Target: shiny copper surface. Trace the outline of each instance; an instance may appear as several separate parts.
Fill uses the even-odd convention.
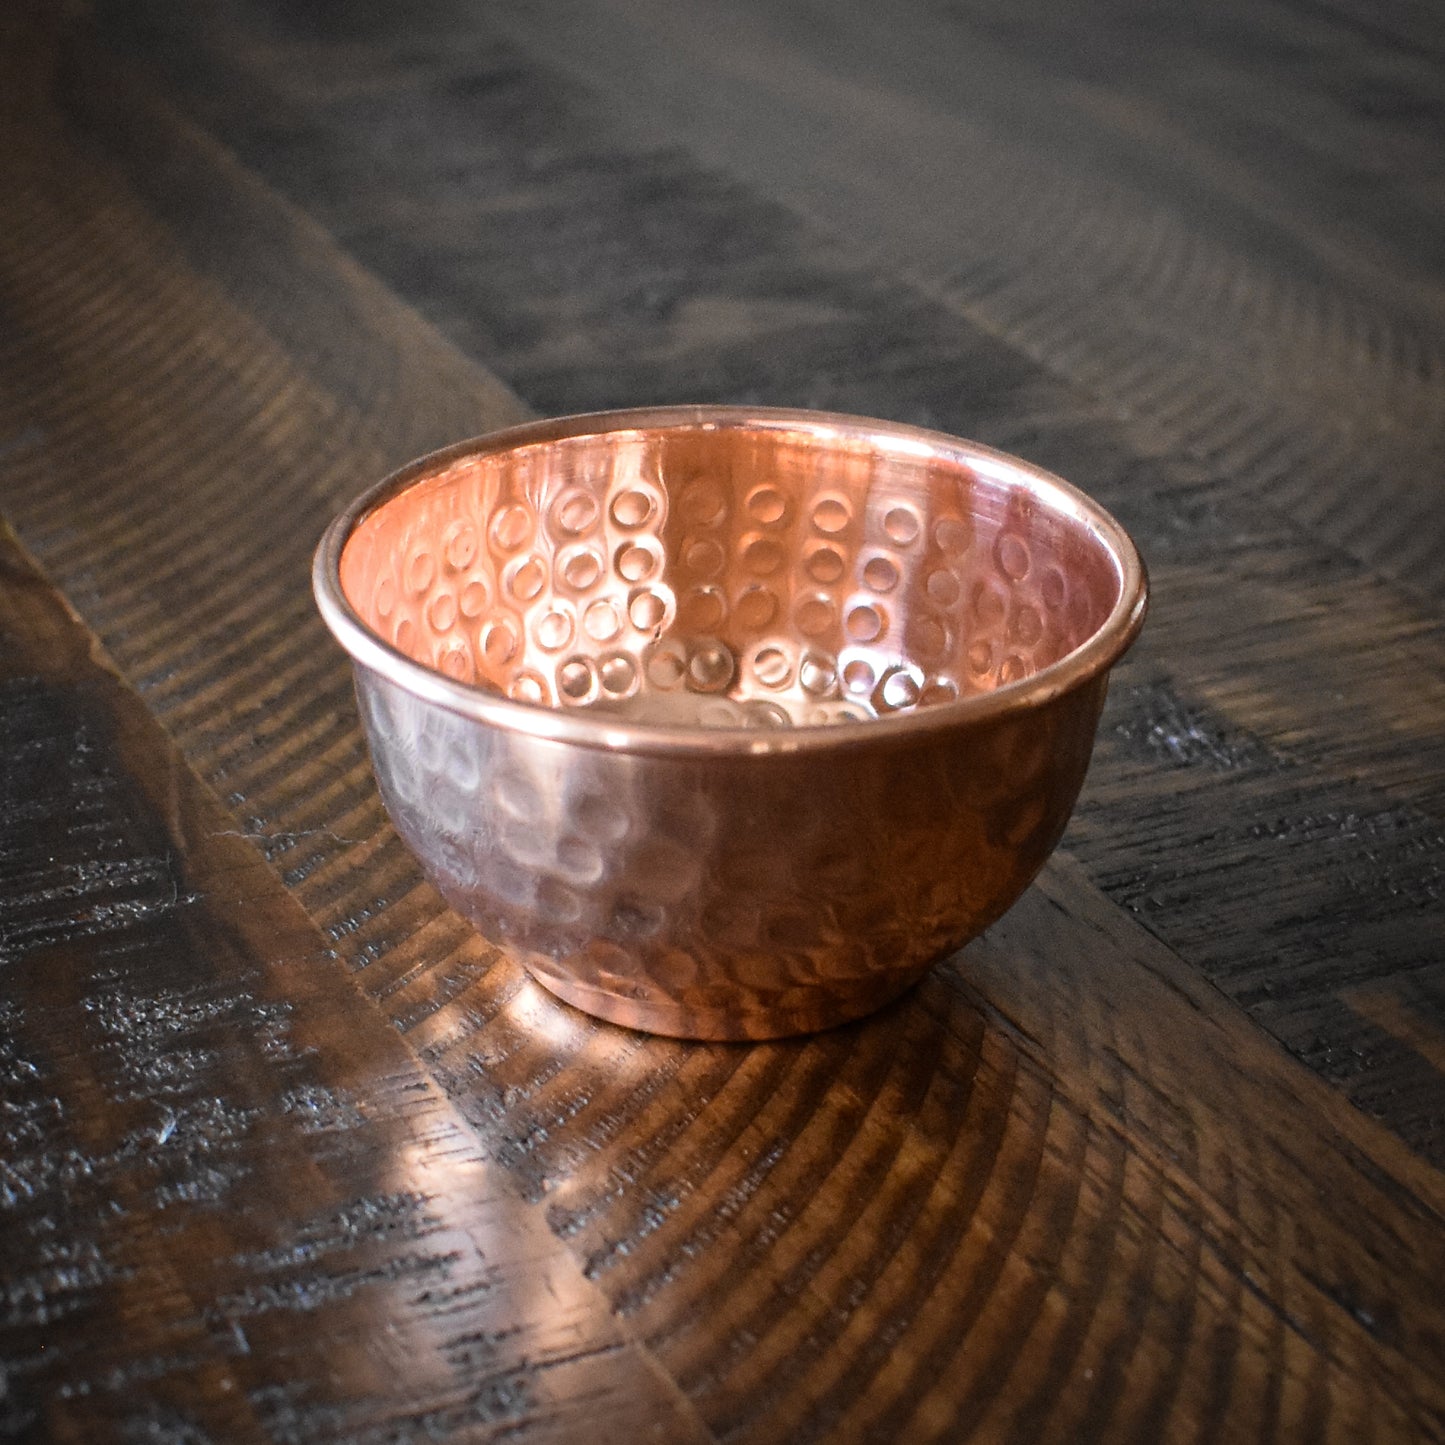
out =
[[[355,660],[358,694],[381,791],[396,826],[450,902],[560,997],[600,1017],[656,1032],[703,1038],[763,1038],[824,1027],[873,1010],[1001,914],[1028,884],[1062,833],[1087,767],[1110,668],[1142,626],[1147,586],[1135,548],[1109,515],[1057,478],[985,448],[912,428],[811,412],[669,407],[536,423],[456,446],[407,466],[335,520],[316,555],[315,588],[323,616]]]

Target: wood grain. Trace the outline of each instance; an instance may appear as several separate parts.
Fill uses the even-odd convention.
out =
[[[398,1439],[508,1429],[509,1438],[567,1441],[595,1428],[605,1438],[702,1439],[690,1412],[571,1264],[536,1212],[521,1205],[417,1059],[350,987],[334,952],[131,692],[98,663],[94,642],[8,536],[0,536],[0,715],[6,763],[0,778],[0,863],[6,884],[0,927],[0,1222],[0,1434],[52,1438],[356,1439],[382,1428]]]
[[[756,170],[778,148],[746,147],[747,97],[779,132],[803,136],[790,178],[837,129],[779,118],[776,105],[821,106],[862,64],[852,20],[809,30],[786,15],[729,21],[729,49],[705,44],[712,12],[563,6],[554,45],[527,44],[527,18],[436,2],[397,18],[362,11],[314,24],[255,0],[230,0],[220,20],[103,13],[193,109],[466,348],[547,411],[706,398],[822,405],[937,425],[1024,453],[1091,490],[1121,515],[1144,547],[1155,580],[1153,620],[1120,682],[1070,845],[1109,893],[1313,1067],[1437,1162],[1445,1160],[1440,1075],[1413,1043],[1445,1009],[1445,729],[1445,625],[1423,589],[1361,566],[1359,515],[1339,534],[1294,506],[1292,486],[1324,504],[1341,488],[1378,522],[1426,539],[1439,512],[1430,449],[1445,402],[1431,369],[1389,338],[1429,323],[1428,287],[1402,218],[1429,201],[1399,182],[1350,252],[1337,219],[1311,203],[1351,165],[1379,167],[1387,143],[1426,153],[1432,86],[1429,53],[1359,56],[1334,42],[1340,15],[1275,21],[1339,67],[1298,74],[1284,45],[1253,47],[1236,75],[1224,63],[1263,23],[1243,13],[1194,38],[1163,22],[1147,33],[1167,72],[1202,48],[1200,92],[1181,99],[1218,155],[1175,162],[1169,129],[1119,133],[1091,115],[1086,99],[1142,88],[1160,128],[1172,112],[1155,83],[1125,63],[1138,28],[1127,6],[1101,8],[1086,42],[1067,12],[1046,8],[1027,22],[907,14],[870,80],[920,157],[940,156],[941,126],[969,124],[980,152],[957,174],[981,190],[967,206],[922,188],[820,226],[784,207],[832,178],[851,196],[879,170],[876,151],[833,158],[800,193]],[[970,302],[963,309],[877,216],[880,208],[948,236],[952,254],[1008,267],[1032,327],[1072,329],[1045,343]],[[1245,88],[1253,111],[1305,106],[1328,115],[1333,146],[1289,152],[1299,174],[1253,219],[1240,194],[1258,194],[1282,162],[1222,122],[1220,92]],[[1161,388],[1197,422],[1211,411],[1206,392],[1249,376],[1249,397],[1227,413],[1242,448],[1285,428],[1294,440],[1260,446],[1264,473],[1185,444],[1136,396],[1129,378]],[[1330,250],[1308,273],[1329,303],[1377,310],[1380,345],[1326,345],[1304,313],[1279,310],[1316,241]],[[104,121],[106,87],[76,82],[66,96],[159,207],[173,206],[120,125]],[[1393,451],[1364,471],[1331,438],[1358,405],[1359,442],[1389,418]],[[992,69],[960,96],[946,86],[950,60],[980,29]],[[1204,280],[1145,245],[1161,219],[1209,257]],[[1094,258],[1065,263],[1025,242],[1037,210]],[[1071,130],[1069,184],[1036,178],[1038,141]],[[1387,989],[1409,1026],[1391,1030],[1349,1005],[1353,988]],[[1063,93],[1019,80],[1031,65],[1087,69],[1089,90]],[[589,17],[603,53],[636,88],[578,70]],[[1125,175],[1184,168],[1143,195],[1120,187]],[[1373,117],[1360,109],[1374,95],[1399,95],[1401,109]],[[1267,346],[1295,347],[1294,364],[1252,356]],[[689,88],[712,130],[676,108]],[[670,123],[693,150],[657,142]],[[1130,341],[1116,333],[1135,319],[1152,330]],[[670,67],[639,65],[671,43]],[[1333,448],[1341,473],[1307,460]]]
[[[503,4],[494,25],[579,87],[625,138],[653,147],[679,145],[883,256],[924,292],[1096,398],[1110,413],[1309,523],[1337,546],[1437,601],[1443,596],[1441,513],[1418,488],[1382,509],[1375,494],[1405,473],[1438,473],[1445,441],[1445,295],[1440,286],[1441,215],[1437,197],[1416,178],[1439,168],[1445,80],[1438,38],[1393,38],[1370,5],[1216,5],[1207,19],[1125,0],[1010,7],[984,0],[892,5],[887,26],[868,5],[668,5],[657,0],[571,0],[544,13],[525,3]]]
[[[1429,963],[1405,965],[1431,903],[1429,697],[1386,693],[1403,659],[1439,671],[1439,637],[1414,601],[1181,464],[1138,454],[1082,401],[988,338],[952,343],[950,365],[995,360],[993,418],[1073,448],[1161,543],[1159,640],[1125,676],[1075,843],[1000,926],[879,1018],[810,1040],[750,1048],[676,1044],[597,1025],[553,1002],[446,913],[386,826],[370,784],[340,658],[325,643],[304,590],[311,539],[336,503],[410,451],[516,416],[519,404],[215,145],[114,69],[85,28],[24,50],[33,103],[6,117],[0,265],[0,504],[112,656],[123,683],[86,660],[92,641],[21,561],[9,561],[4,594],[13,741],[48,751],[44,822],[21,815],[19,773],[5,775],[21,886],[6,892],[5,1119],[36,1178],[76,1200],[16,1195],[1,1243],[7,1429],[43,1424],[55,1438],[205,1432],[277,1438],[548,1438],[707,1437],[740,1440],[1405,1440],[1445,1438],[1444,1187],[1421,1116],[1438,1076],[1386,1101],[1387,1130],[1269,1037],[1210,975],[1292,1039],[1235,977],[1270,982],[1264,953],[1300,937],[1288,911],[1329,886],[1332,849],[1375,848],[1407,900],[1337,908],[1339,974],[1315,991],[1429,1065]],[[1320,724],[1329,670],[1364,666],[1369,652],[1349,628],[1308,669],[1279,662],[1299,638],[1325,642],[1339,583],[1380,634],[1379,732]],[[1225,666],[1218,581],[1204,558],[1223,544],[1252,603],[1252,673]],[[856,337],[895,289],[840,267],[841,336]],[[1365,782],[1376,831],[1328,821]],[[815,266],[780,221],[768,265]],[[183,1068],[185,1112],[151,1075],[165,1059]],[[86,902],[54,892],[105,855],[125,866],[84,876]],[[37,1274],[25,1261],[48,1241],[69,1252]],[[198,978],[215,1012],[187,1023]],[[456,1296],[429,1287],[448,1268],[460,1274]],[[1216,835],[1240,811],[1244,838]]]

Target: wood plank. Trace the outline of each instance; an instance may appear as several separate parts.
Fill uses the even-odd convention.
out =
[[[1022,451],[1098,494],[1130,524],[1152,565],[1156,599],[1148,632],[1121,675],[1081,811],[1067,842],[1102,887],[1311,1066],[1438,1163],[1445,1159],[1441,1074],[1417,1045],[1445,1006],[1445,624],[1438,613],[1352,558],[1250,480],[1242,455],[1203,467],[1143,413],[1120,419],[1123,379],[1138,372],[1197,417],[1212,406],[1205,384],[1147,356],[1122,357],[1095,315],[1073,312],[1084,340],[1038,347],[912,277],[906,282],[675,147],[659,153],[612,126],[606,101],[506,39],[488,13],[438,4],[397,19],[378,12],[316,24],[234,0],[210,17],[109,18],[107,34],[132,34],[188,103],[471,352],[496,365],[537,404],[555,411],[706,396],[825,405],[931,423]],[[300,753],[340,740],[302,663],[324,655],[294,630],[294,666],[268,687],[243,670],[211,688],[177,665],[176,608],[160,603],[155,616],[91,614],[176,725],[199,731],[241,699],[263,699],[270,762],[239,763],[236,738],[221,725],[207,776],[227,775],[295,873],[321,872],[338,898],[348,871],[326,867],[321,819],[302,802],[291,769]],[[60,97],[71,126],[108,154],[208,274],[242,262],[205,253],[217,223],[207,205],[190,205],[183,166],[153,167],[165,140],[115,112],[111,88],[73,56]],[[184,614],[217,622],[204,646],[256,655],[246,620],[269,601],[257,538],[221,549],[255,566],[209,603],[187,598]],[[1371,489],[1350,471],[1350,491],[1406,527],[1433,492],[1402,465]],[[69,589],[84,585],[95,559],[47,544],[55,502],[45,490],[26,515],[28,534]],[[1349,391],[1354,371],[1312,341],[1308,384]],[[1348,1003],[1359,987],[1386,991],[1409,1024],[1392,1030]],[[1232,342],[1272,325],[1268,286],[1238,283],[1264,320],[1234,330]],[[1245,446],[1263,434],[1232,401],[1218,413]],[[1289,414],[1295,431],[1333,423],[1333,400]],[[1324,432],[1259,464],[1305,464]],[[368,390],[361,412],[378,416],[367,368],[328,384]],[[1281,253],[1258,242],[1248,254],[1279,285]],[[328,329],[319,315],[286,344],[315,350]],[[296,594],[270,627],[304,626],[307,603]],[[1427,437],[1425,421],[1399,413],[1401,445]],[[1238,258],[1210,266],[1218,285],[1247,275]],[[356,322],[322,357],[366,346]],[[267,288],[253,304],[273,316],[293,305]],[[186,346],[182,312],[156,351]],[[286,688],[311,699],[294,719],[284,712]],[[118,585],[157,567],[139,554]],[[1040,326],[1060,308],[1033,291]],[[1034,22],[1046,36],[1070,21],[1062,13]],[[414,424],[414,408],[398,406],[398,439]],[[52,223],[42,244],[63,245],[65,226]],[[236,619],[223,609],[242,594],[252,602]],[[1093,298],[1089,270],[1067,281]],[[450,435],[475,430],[463,406]],[[239,515],[246,492],[221,482]],[[1023,255],[996,237],[979,245]],[[119,457],[112,478],[135,474]]]
[[[709,1438],[685,1404],[579,1271],[535,1209],[522,1203],[407,1046],[350,987],[338,957],[129,689],[106,667],[94,641],[7,534],[0,532],[0,980],[0,1433],[19,1438],[418,1438],[426,1432],[564,1442],[587,1432],[667,1440]]]
[[[1442,130],[1445,78],[1438,38],[1397,41],[1371,5],[1222,4],[1206,19],[1129,0],[1013,6],[990,0],[895,4],[884,27],[870,5],[701,4],[681,9],[658,0],[565,0],[544,14],[526,3],[500,4],[478,28],[501,31],[584,96],[598,120],[638,151],[680,146],[764,195],[812,215],[970,322],[984,326],[1146,433],[1304,519],[1336,546],[1438,603],[1445,594],[1441,515],[1428,491],[1401,481],[1438,474],[1445,451],[1445,291],[1440,286]],[[271,26],[273,44],[317,48],[338,31]],[[443,4],[436,22],[456,38],[458,12]],[[384,25],[342,32],[375,46]]]
[[[427,427],[498,396],[425,329],[207,142],[153,107],[140,109],[147,164],[140,168],[122,124],[143,99],[91,66],[86,114],[110,116],[104,131],[53,118],[49,135],[22,129],[7,149],[18,240],[4,257],[13,329],[3,375],[26,383],[5,404],[4,500],[196,766],[227,796],[213,829],[261,875],[258,845],[444,1094],[466,1158],[503,1183],[498,1196],[564,1246],[570,1262],[662,1369],[707,1431],[740,1439],[1445,1439],[1444,1310],[1432,1285],[1445,1262],[1442,1176],[1287,1056],[1193,970],[1126,917],[1065,857],[1000,927],[879,1018],[814,1039],[747,1049],[649,1040],[590,1022],[552,1001],[447,916],[386,829],[371,791],[338,657],[322,646],[304,594],[308,534],[355,473]],[[216,214],[275,239],[266,268],[216,258]],[[317,1059],[366,1050],[317,1024]],[[313,1413],[297,1427],[335,1437],[356,1418]],[[465,1419],[413,1413],[424,1428],[465,1434]],[[200,184],[213,209],[192,223],[184,197]],[[298,266],[330,281],[296,289],[286,251]],[[436,1191],[470,1200],[471,1174]],[[279,1327],[264,1356],[296,1346]],[[411,403],[441,397],[420,422]]]

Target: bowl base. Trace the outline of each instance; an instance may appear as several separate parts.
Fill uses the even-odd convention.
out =
[[[901,979],[896,975],[849,989],[832,988],[810,1001],[783,1008],[774,1005],[749,1008],[742,999],[728,1007],[711,1007],[654,999],[629,998],[528,966],[529,976],[552,995],[583,1012],[608,1022],[652,1034],[697,1041],[758,1042],[817,1032],[857,1020],[882,1008],[913,986],[927,969]]]

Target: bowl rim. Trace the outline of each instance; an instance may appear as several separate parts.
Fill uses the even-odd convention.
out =
[[[682,405],[609,410],[529,421],[461,441],[415,458],[361,494],[328,524],[313,557],[312,580],[316,603],[326,625],[353,661],[422,699],[488,725],[550,741],[612,751],[718,756],[826,751],[885,741],[918,740],[1036,708],[1105,674],[1137,638],[1147,611],[1149,587],[1146,568],[1133,541],[1114,517],[1090,497],[1056,475],[1015,456],[935,430],[852,415],[802,409],[712,405]],[[362,520],[415,483],[466,457],[488,455],[527,446],[612,433],[698,429],[808,430],[818,437],[863,441],[883,450],[963,465],[994,480],[1022,487],[1049,509],[1080,523],[1105,550],[1120,582],[1117,603],[1093,634],[1063,657],[1015,683],[913,711],[852,721],[762,729],[655,724],[584,709],[572,710],[514,700],[479,685],[455,680],[401,652],[364,622],[341,589],[340,563],[345,544]]]

